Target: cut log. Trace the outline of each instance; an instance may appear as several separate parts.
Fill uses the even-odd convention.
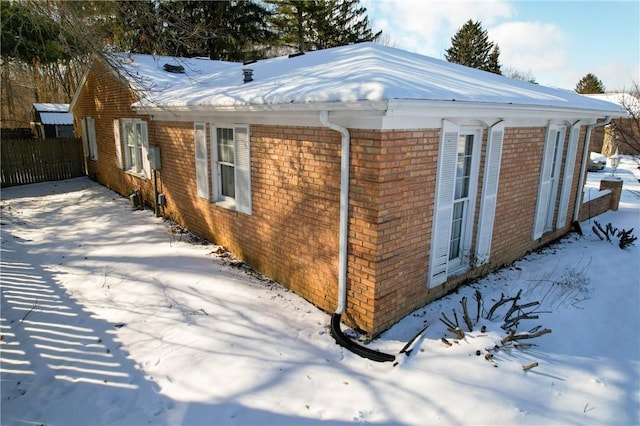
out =
[[[461,303],[463,311],[463,319],[465,323],[467,326],[469,332],[473,332],[473,324],[469,316],[467,305],[467,300],[466,296],[464,297],[463,297],[460,303]]]
[[[539,337],[545,334],[548,334],[552,332],[550,329],[545,328],[535,333],[522,333],[516,335],[514,331],[500,341],[504,344],[510,341],[514,341],[534,338]]]

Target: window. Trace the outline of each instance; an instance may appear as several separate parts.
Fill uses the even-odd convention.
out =
[[[538,191],[538,197],[534,222],[533,240],[539,239],[546,232],[553,230],[555,210],[559,180],[559,176],[561,168],[563,155],[565,132],[565,128],[554,125],[550,125],[547,132],[540,176],[540,181]]]
[[[128,172],[146,177],[150,177],[150,167],[147,155],[148,155],[147,125],[145,121],[134,119],[126,119],[122,121],[125,152],[125,168]]]
[[[234,155],[235,149],[233,129],[227,128],[217,128],[217,147],[218,157],[217,161],[218,165],[219,185],[219,193],[224,200],[235,199],[235,172]]]
[[[208,169],[207,164],[208,164],[205,125],[204,123],[195,123],[194,126],[195,161],[196,169],[196,180],[198,197],[209,199]]]
[[[560,196],[558,216],[556,224],[556,228],[561,228],[566,226],[570,197],[571,196],[573,181],[573,177],[577,152],[580,126],[578,121],[571,126],[569,134],[569,138],[565,163],[565,167],[562,185],[562,191]]]
[[[212,146],[212,157],[214,200],[225,207],[234,208],[243,213],[251,214],[251,183],[249,130],[247,126],[219,126],[214,128]]]
[[[478,154],[482,134],[480,129],[461,129],[452,123],[445,121],[441,132],[442,136],[440,143],[432,235],[429,281],[431,287],[444,283],[449,275],[465,269],[469,266],[471,244],[479,163]]]
[[[82,138],[85,156],[91,160],[98,160],[98,153],[96,136],[95,125],[95,121],[93,117],[83,117],[81,123],[82,121]]]
[[[475,198],[471,190],[472,183],[475,188],[473,164],[473,158],[476,134],[460,134],[458,138],[457,155],[453,204],[453,212],[451,224],[451,232],[449,252],[449,264],[448,269],[455,270],[462,266],[468,258],[471,239],[472,218],[473,212],[470,211]]]

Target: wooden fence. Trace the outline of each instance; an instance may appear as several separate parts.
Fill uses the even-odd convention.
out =
[[[45,140],[35,139],[4,139],[0,141],[0,157],[1,180],[0,185],[3,187],[66,179],[85,175],[82,143],[80,139],[49,139]]]

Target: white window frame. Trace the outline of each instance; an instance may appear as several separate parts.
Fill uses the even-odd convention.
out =
[[[251,170],[250,141],[249,125],[217,123],[211,126],[211,169],[213,193],[213,200],[217,205],[243,213],[252,215]],[[232,130],[233,134],[233,147],[234,163],[224,163],[219,161],[218,142],[218,129],[223,129]],[[222,194],[222,166],[233,166],[234,170],[234,197],[229,197]]]
[[[543,159],[542,160],[536,210],[534,219],[533,240],[541,238],[543,234],[551,231],[555,228],[553,220],[555,213],[555,208],[562,164],[564,149],[566,130],[565,126],[553,124],[549,124],[545,139]]]
[[[579,121],[571,125],[569,133],[567,152],[566,156],[564,174],[562,182],[562,188],[560,196],[559,208],[556,226],[557,229],[563,228],[567,223],[569,204],[570,198],[573,191],[573,178],[579,140],[580,126]]]
[[[148,156],[149,152],[147,125],[146,121],[137,119],[121,119],[122,125],[121,137],[125,153],[125,162],[124,166],[126,172],[144,178],[150,178],[151,174]],[[137,126],[141,132],[133,131],[134,140],[129,140],[130,136],[127,127],[131,127],[135,130]]]
[[[471,154],[471,161],[469,173],[468,194],[464,199],[465,208],[460,247],[460,256],[454,259],[449,259],[448,271],[450,275],[458,273],[462,270],[467,270],[470,265],[470,256],[474,225],[474,221],[478,182],[480,149],[482,144],[482,128],[475,128],[461,127],[459,134],[459,138],[473,136],[473,142]],[[458,202],[454,195],[454,205]]]
[[[443,120],[440,139],[432,231],[428,284],[430,288],[443,284],[449,276],[461,273],[470,268],[471,254],[470,250],[472,241],[479,170],[479,156],[483,133],[481,127],[461,127],[453,123]],[[454,205],[456,172],[457,168],[459,138],[469,135],[474,136],[471,158],[471,168],[466,206],[466,213],[463,223],[463,239],[460,247],[461,255],[455,259],[449,259],[451,240]]]
[[[98,151],[96,135],[95,123],[95,119],[92,117],[83,117],[81,121],[82,125],[82,137],[84,152],[86,157],[91,160],[96,161],[98,160]]]

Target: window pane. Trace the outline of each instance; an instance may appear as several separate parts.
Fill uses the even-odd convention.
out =
[[[232,166],[224,165],[220,165],[221,185],[221,194],[226,197],[235,198],[235,190],[234,167]]]
[[[234,152],[233,133],[233,129],[221,128],[217,128],[217,139],[218,157],[218,161],[226,163],[233,164],[234,162]]]
[[[134,128],[133,123],[125,123],[125,131],[127,143],[128,155],[129,163],[130,161],[129,168],[132,169],[136,169],[136,160],[135,139]]]
[[[456,202],[454,205],[453,218],[452,223],[451,238],[449,254],[449,260],[455,259],[460,256],[461,252],[461,241],[462,235],[464,214],[465,202],[463,201],[461,202]]]
[[[455,187],[455,199],[465,198],[469,196],[469,188],[472,162],[472,158],[474,135],[460,135],[458,142],[458,150]]]
[[[135,142],[134,131],[132,123],[126,123],[125,126],[125,132],[127,141],[127,145],[131,147],[135,146]]]
[[[555,176],[557,163],[558,161],[559,148],[561,144],[560,137],[561,136],[560,132],[557,132],[554,147],[553,159],[551,167],[551,178],[552,180]]]
[[[198,127],[195,131],[195,141],[196,159],[206,159],[206,150],[205,133],[204,128]]]
[[[136,169],[137,164],[136,159],[136,151],[134,147],[128,147],[129,151],[129,158],[131,163],[130,165],[130,169]]]

